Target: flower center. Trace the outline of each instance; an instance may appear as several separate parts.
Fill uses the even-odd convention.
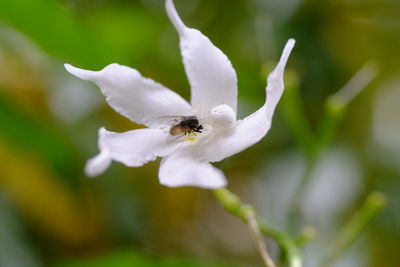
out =
[[[187,142],[195,143],[196,142],[198,137],[197,138],[197,133],[195,132],[191,132],[184,136],[183,140]]]
[[[170,138],[176,137],[178,141],[188,142],[193,145],[203,144],[207,143],[220,133],[224,133],[232,131],[236,122],[236,115],[230,106],[223,104],[210,109],[194,109],[191,114],[200,114],[198,115],[194,115],[180,116],[179,119],[175,119],[174,123],[170,126],[169,130]]]

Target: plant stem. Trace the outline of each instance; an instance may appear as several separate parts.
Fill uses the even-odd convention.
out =
[[[387,201],[386,196],[382,193],[378,192],[370,193],[361,207],[350,219],[343,227],[334,243],[333,248],[327,258],[322,262],[321,266],[326,267],[330,266],[351,246],[360,234],[365,228],[368,224],[375,216],[385,206]]]
[[[315,228],[312,226],[305,226],[302,230],[300,234],[296,239],[295,241],[297,246],[300,248],[304,245],[312,240],[317,236],[317,232]]]
[[[368,62],[339,90],[328,98],[325,103],[325,110],[316,133],[312,133],[310,125],[306,117],[304,107],[301,103],[301,99],[298,89],[298,81],[294,78],[286,79],[287,87],[286,92],[283,98],[283,110],[287,121],[299,145],[303,150],[307,159],[307,169],[299,184],[291,202],[292,208],[290,216],[290,221],[295,231],[299,227],[301,215],[300,208],[302,199],[304,192],[312,181],[312,172],[322,152],[333,140],[337,132],[342,119],[345,114],[348,104],[356,97],[374,80],[378,73],[378,69],[373,63]]]
[[[277,242],[284,253],[285,258],[287,262],[289,267],[302,267],[302,262],[300,252],[295,243],[288,234],[284,231],[276,228],[263,219],[257,218],[256,220],[260,230],[263,234],[272,238]],[[244,205],[238,197],[226,188],[219,188],[212,191],[217,199],[222,205],[225,210],[234,216],[242,220],[244,223],[249,224],[247,214],[250,207],[252,210],[252,206]]]
[[[247,219],[249,228],[256,243],[257,247],[264,262],[267,267],[276,267],[276,266],[271,257],[267,249],[266,244],[264,240],[258,224],[256,216],[253,208],[249,206],[247,209],[246,214]]]

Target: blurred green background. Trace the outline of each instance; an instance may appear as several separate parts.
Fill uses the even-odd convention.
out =
[[[88,179],[83,172],[84,161],[97,153],[97,129],[102,126],[117,132],[141,127],[114,112],[106,103],[98,88],[67,73],[62,66],[66,62],[85,69],[98,70],[113,62],[131,66],[189,99],[189,88],[179,54],[177,34],[165,15],[163,0],[0,0],[0,267],[52,266],[56,267],[153,266],[262,266],[247,228],[236,219],[226,214],[209,191],[193,188],[170,189],[159,185],[157,178],[158,162],[152,162],[141,168],[131,169],[116,163],[98,179]],[[218,164],[228,177],[230,189],[246,201],[255,205],[260,214],[276,225],[295,234],[301,226],[312,225],[317,231],[316,238],[302,248],[306,266],[317,266],[342,226],[372,191],[384,192],[389,204],[368,226],[335,266],[400,266],[400,104],[400,2],[393,0],[175,0],[176,7],[187,25],[199,29],[227,54],[237,71],[239,83],[239,117],[243,118],[260,107],[264,101],[265,78],[276,62],[287,39],[294,38],[298,41],[289,60],[286,75],[287,89],[275,115],[272,130],[260,143]],[[369,74],[360,80],[372,80],[364,90],[340,112],[340,118],[327,130],[323,127],[329,119],[330,96],[342,88],[366,62],[373,62],[378,75]],[[293,197],[297,192],[302,188],[295,223],[293,227]],[[301,180],[309,165],[313,165],[306,186],[300,186]],[[269,242],[274,256],[278,250],[274,242]],[[320,142],[314,142],[320,132],[323,136]]]

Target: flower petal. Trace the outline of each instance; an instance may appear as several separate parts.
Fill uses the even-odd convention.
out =
[[[234,132],[231,134],[222,134],[216,136],[214,140],[204,147],[204,155],[209,161],[214,162],[220,161],[225,158],[235,154],[251,146],[259,141],[266,135],[270,128],[273,114],[276,106],[282,95],[284,88],[283,79],[284,69],[289,56],[295,43],[295,39],[290,39],[286,44],[279,62],[277,66],[272,73],[268,76],[266,91],[267,97],[264,106],[244,119],[237,122]]]
[[[183,148],[164,158],[161,162],[159,172],[160,184],[170,187],[192,186],[211,189],[222,187],[227,184],[226,179],[222,171],[214,167],[208,162],[201,161],[193,155],[191,148]]]
[[[99,138],[98,142],[100,153],[96,156],[88,161],[85,170],[88,176],[95,176],[100,174],[108,168],[112,160],[120,162],[130,167],[139,167],[150,161],[155,160],[157,156],[163,157],[172,153],[179,145],[178,141],[173,139],[168,139],[168,134],[159,129],[139,129],[121,133],[108,132],[104,127],[99,129]]]
[[[65,64],[67,71],[76,76],[84,80],[89,80],[95,82],[100,88],[110,106],[115,110],[124,116],[137,123],[152,127],[156,126],[154,119],[167,115],[182,115],[190,109],[190,105],[181,97],[177,94],[152,80],[144,77],[136,70],[119,64],[110,64],[100,71],[90,71],[81,69]]]
[[[88,160],[85,167],[85,173],[90,177],[94,177],[99,175],[103,173],[110,165],[112,161],[112,160],[106,152],[103,152]]]
[[[212,107],[222,104],[228,104],[236,113],[237,99],[237,77],[231,63],[225,54],[219,49],[213,45],[211,41],[198,30],[186,27],[180,18],[174,6],[172,0],[166,0],[166,8],[169,17],[179,34],[180,38],[180,46],[186,73],[188,77],[191,88],[191,101],[192,105],[206,105]]]

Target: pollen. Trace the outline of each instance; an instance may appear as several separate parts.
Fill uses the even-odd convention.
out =
[[[197,136],[197,133],[195,132],[191,132],[186,135],[189,137],[193,137]]]
[[[184,141],[194,143],[196,142],[198,138],[197,137],[197,133],[193,132],[189,133],[184,136]]]

